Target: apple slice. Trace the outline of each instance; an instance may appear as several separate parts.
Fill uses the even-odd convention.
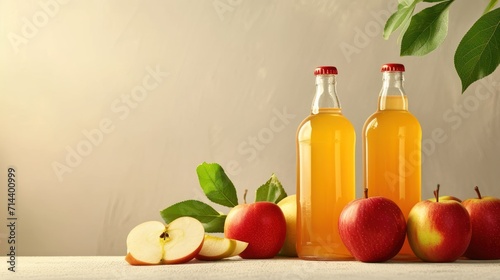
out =
[[[157,221],[148,221],[150,222],[145,222],[133,228],[129,233],[127,237],[127,250],[126,261],[133,265],[139,265],[160,264],[163,256],[162,235],[166,232],[166,227],[161,223]]]
[[[181,217],[171,222],[167,227],[166,232],[167,236],[162,236],[165,241],[164,248],[163,262],[169,264],[182,263],[187,262],[195,257],[201,249],[203,244],[205,233],[203,225],[197,220],[191,217]]]
[[[197,259],[202,260],[212,261],[235,256],[241,253],[248,246],[247,242],[240,241],[233,239],[226,238],[213,236],[209,235],[205,235],[203,246],[201,250],[196,257]]]
[[[201,250],[196,257],[197,259],[210,261],[215,260],[219,260],[224,258],[230,255],[234,250],[236,246],[235,240],[208,235],[205,235],[204,243]]]
[[[234,251],[228,256],[226,257],[233,257],[238,255],[244,251],[248,246],[248,243],[243,241],[235,240],[236,244]]]
[[[157,221],[151,221],[140,224],[131,230],[127,237],[127,255],[125,259],[129,264],[136,265],[171,264],[188,262],[198,254],[202,247],[204,239],[205,233],[203,226],[198,220],[190,217],[180,217],[166,226],[162,223]]]

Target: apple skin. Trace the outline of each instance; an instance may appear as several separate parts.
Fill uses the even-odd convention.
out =
[[[453,262],[463,255],[469,244],[472,232],[469,214],[463,205],[459,202],[455,200],[446,200],[435,202],[429,200],[425,200],[416,204],[411,210],[408,217],[407,226],[407,234],[409,243],[415,255],[425,262]]]
[[[296,227],[297,205],[297,199],[295,194],[287,197],[278,202],[277,206],[278,205],[281,209],[285,217],[286,223],[286,235],[284,243],[278,255],[289,257],[297,257],[296,244]]]
[[[500,199],[489,196],[481,197],[479,193],[479,198],[473,198],[465,200],[462,203],[469,213],[472,227],[472,235],[470,243],[464,255],[466,257],[470,259],[485,260],[500,259]]]
[[[147,263],[136,259],[130,254],[132,253],[127,253],[125,259],[129,264],[134,265],[140,266],[155,265],[151,263]],[[161,261],[160,262],[161,264]]]
[[[286,223],[284,215],[280,207],[273,203],[261,201],[249,204],[240,204],[231,209],[226,218],[225,222],[224,231],[225,237],[242,241],[247,242],[248,246],[239,256],[245,259],[260,259],[273,258],[280,250],[283,246],[286,234]]]
[[[439,199],[439,201],[449,200],[453,200],[458,202],[462,202],[462,200],[456,197],[452,196],[440,196]],[[431,198],[427,200],[430,200],[428,201],[436,202],[436,198]]]
[[[345,246],[356,259],[363,262],[383,262],[395,257],[402,247],[406,236],[406,222],[403,214],[400,208],[392,200],[379,196],[374,197],[364,198],[353,200],[345,206],[340,215],[339,220],[339,234]]]

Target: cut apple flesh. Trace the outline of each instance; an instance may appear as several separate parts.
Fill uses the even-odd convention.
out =
[[[163,245],[160,236],[165,232],[166,228],[161,222],[155,221],[150,221],[141,224],[132,229],[128,235],[127,240],[127,256],[131,259],[126,261],[135,263],[132,264],[158,264],[161,262],[163,255]]]
[[[207,235],[205,235],[204,243],[201,250],[196,257],[197,259],[204,260],[218,260],[226,257],[230,255],[234,250],[236,246],[236,241],[227,238],[223,238]]]
[[[126,261],[133,265],[148,265],[164,263],[181,263],[186,262],[194,258],[202,248],[205,234],[203,226],[198,220],[190,217],[182,217],[173,221],[167,226],[157,221],[150,221],[141,224],[132,229],[127,237],[127,252]]]
[[[233,257],[239,255],[241,253],[247,248],[248,244],[247,242],[240,241],[238,240],[234,240],[236,241],[236,245],[234,251],[227,257]]]
[[[197,259],[202,260],[218,260],[229,257],[235,256],[242,252],[248,245],[248,243],[232,239],[205,235],[205,238],[202,249],[196,257]]]
[[[163,262],[169,264],[186,262],[194,258],[202,248],[204,240],[205,232],[202,224],[196,219],[189,217],[181,217],[171,222],[167,227],[168,238],[167,236],[163,247],[164,249]]]

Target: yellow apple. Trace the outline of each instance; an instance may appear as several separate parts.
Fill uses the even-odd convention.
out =
[[[278,205],[281,209],[285,217],[286,223],[286,235],[284,244],[280,251],[279,255],[291,257],[297,257],[296,246],[296,214],[297,210],[296,195],[290,195],[278,202]]]

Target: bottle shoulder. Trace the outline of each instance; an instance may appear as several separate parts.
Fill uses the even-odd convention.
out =
[[[405,126],[414,127],[421,130],[421,126],[418,120],[411,112],[404,110],[378,110],[369,117],[367,119],[364,124],[363,130],[366,131],[367,129],[379,127],[392,127],[397,128]]]
[[[350,121],[346,117],[341,114],[333,114],[322,113],[318,114],[312,114],[305,118],[299,126],[297,132],[297,137],[300,139],[309,139],[313,134],[322,135],[325,137],[330,137],[334,134],[339,132],[343,135],[352,135],[349,137],[355,137],[355,131],[354,127]]]
[[[400,121],[410,121],[419,122],[417,118],[410,111],[404,110],[379,110],[374,113],[368,117],[365,123],[370,121],[374,119],[377,119],[383,121],[399,122]]]
[[[322,124],[329,124],[333,125],[337,124],[342,125],[353,126],[349,119],[348,119],[343,115],[340,113],[328,113],[322,112],[324,113],[312,114],[308,116],[303,120],[299,126],[299,128],[305,124],[308,123],[315,123],[319,125]]]

